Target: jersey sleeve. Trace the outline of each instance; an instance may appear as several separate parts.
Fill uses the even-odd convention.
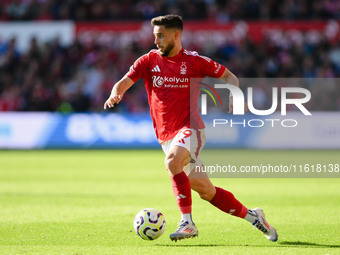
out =
[[[220,78],[224,72],[226,68],[226,67],[214,61],[207,57],[198,55],[198,60],[199,58],[200,71],[203,77],[204,76],[212,77],[216,78]]]
[[[137,59],[126,74],[126,76],[130,78],[134,82],[145,77],[145,75],[147,68],[149,59],[148,54],[146,54]]]

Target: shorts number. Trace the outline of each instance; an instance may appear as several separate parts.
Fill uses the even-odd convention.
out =
[[[184,132],[183,130],[184,138],[187,138],[191,136],[192,135],[192,131],[190,130],[185,130]]]

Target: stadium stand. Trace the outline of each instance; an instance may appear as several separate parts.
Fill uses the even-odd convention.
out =
[[[110,92],[113,83],[126,73],[133,61],[154,47],[152,41],[148,46],[133,43],[127,47],[123,45],[111,46],[96,40],[85,41],[78,37],[68,47],[62,46],[58,38],[47,42],[38,42],[35,38],[31,39],[28,49],[24,51],[18,49],[16,39],[4,40],[0,39],[0,111],[49,111],[72,112],[93,112],[102,111],[103,104]],[[178,1],[174,0],[160,1],[135,1],[131,0],[111,1],[71,0],[67,1],[41,0],[5,1],[0,12],[0,21],[52,20],[97,21],[149,20],[153,16],[170,12],[182,14],[185,19],[213,20],[219,22],[228,22],[234,20],[264,20],[270,22],[277,19],[283,20],[316,19],[340,18],[340,0],[315,1],[299,1],[289,0],[281,1],[279,5],[270,0],[262,1],[257,0],[247,1],[208,0],[204,1],[196,0]],[[331,41],[326,37],[321,37],[316,41],[311,38],[305,38],[299,43],[294,42],[291,38],[280,44],[268,37],[260,44],[254,42],[247,37],[239,42],[228,41],[218,47],[211,48],[194,43],[185,46],[189,49],[196,50],[202,55],[206,55],[226,66],[239,77],[289,77],[312,78],[340,78],[340,38]],[[318,86],[309,88],[314,96],[310,106],[310,110],[340,110],[340,87],[333,86],[322,89]],[[119,108],[112,110],[124,112],[148,112],[147,99],[142,80],[132,87],[131,92],[126,94]],[[270,92],[263,88],[257,88],[258,95],[262,94],[265,101],[271,99]],[[263,107],[271,103],[264,101]]]

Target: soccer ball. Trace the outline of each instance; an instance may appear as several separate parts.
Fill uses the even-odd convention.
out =
[[[143,239],[146,240],[154,240],[160,237],[163,233],[165,229],[166,223],[165,219],[162,213],[155,209],[151,208],[147,208],[140,211],[136,216],[133,224],[135,232]]]

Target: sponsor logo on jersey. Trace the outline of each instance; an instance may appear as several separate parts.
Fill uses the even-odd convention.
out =
[[[161,71],[158,65],[157,65],[150,71],[153,72],[161,72]]]
[[[182,74],[186,74],[187,72],[187,67],[185,63],[186,62],[182,62],[182,65],[180,67],[180,73]]]
[[[160,87],[167,83],[176,83],[174,84],[183,83],[187,83],[189,82],[189,78],[183,78],[171,77],[163,76],[165,77],[157,76],[152,76],[153,83],[153,87]]]
[[[152,76],[153,82],[153,87],[160,87],[164,84],[164,80],[163,77],[159,76]]]

